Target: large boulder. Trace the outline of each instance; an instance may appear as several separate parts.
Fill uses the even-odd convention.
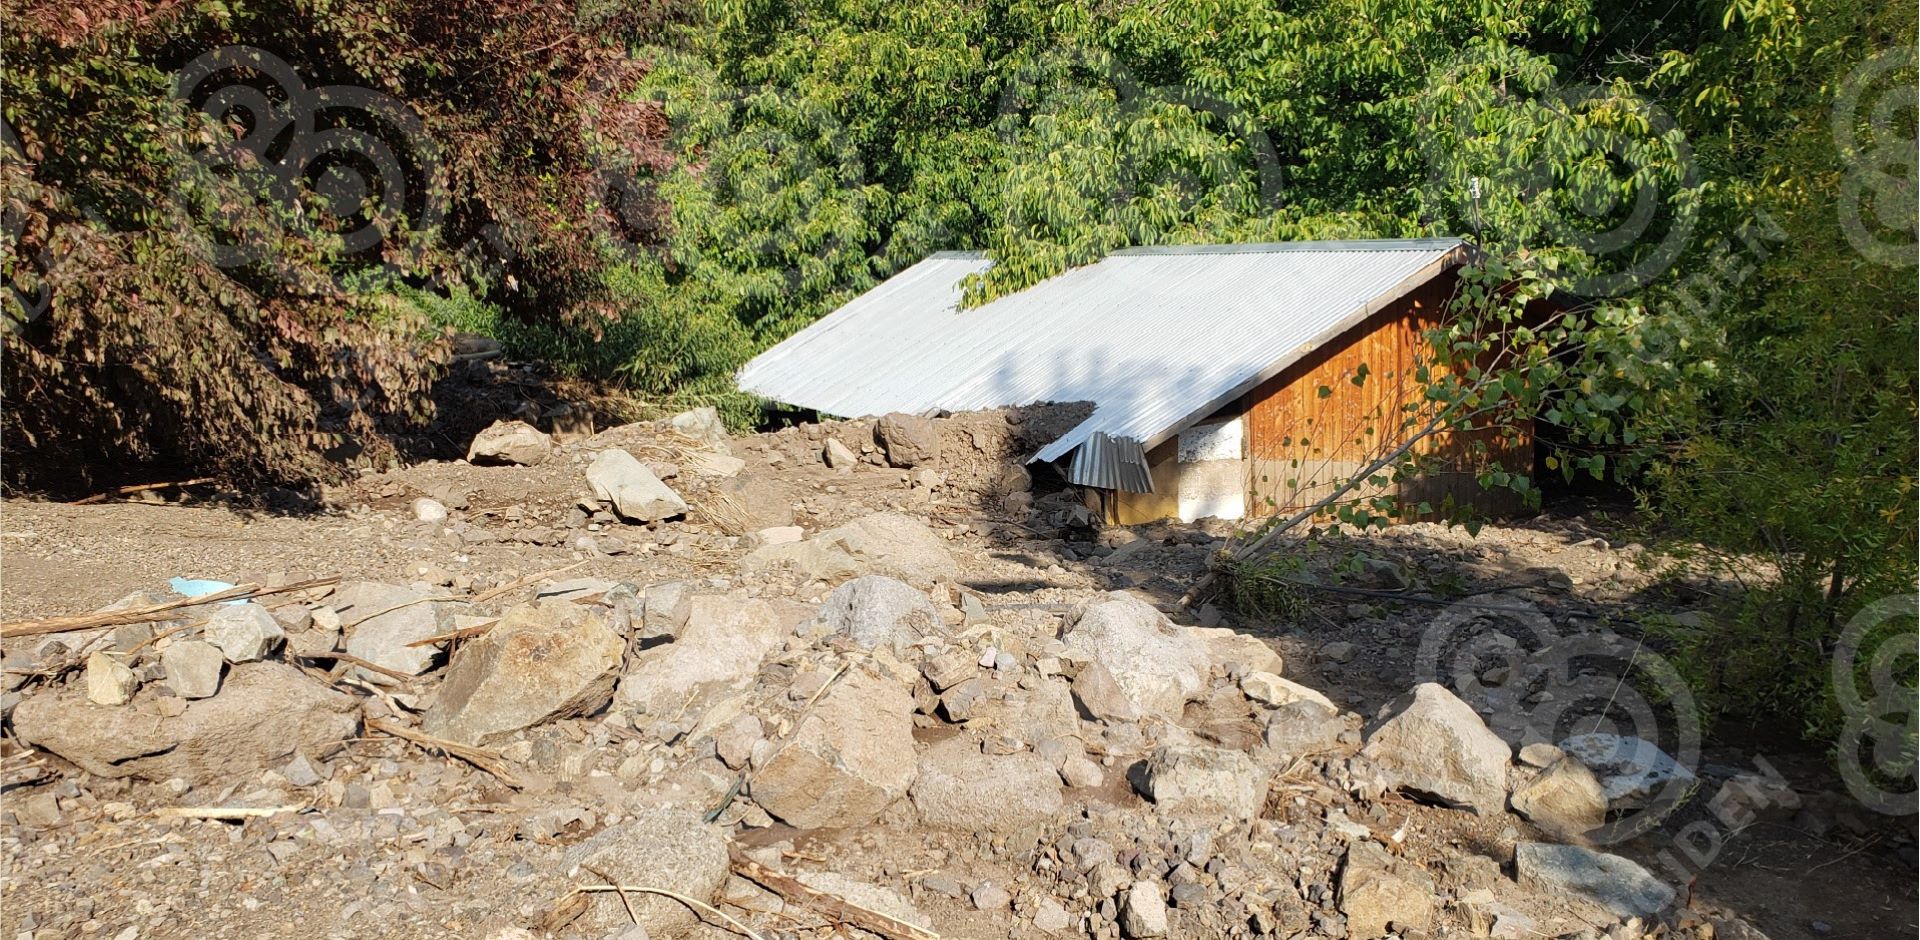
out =
[[[551,456],[552,442],[548,435],[524,421],[513,420],[497,422],[476,435],[470,445],[467,460],[474,464],[500,464],[534,466],[545,462]]]
[[[1006,755],[987,755],[972,739],[958,734],[927,749],[919,761],[919,773],[910,790],[912,801],[926,824],[969,831],[1012,831],[1047,819],[1060,812],[1063,806],[1061,776],[1049,762],[1029,750]]]
[[[799,723],[788,742],[755,771],[751,779],[751,797],[770,814],[797,828],[860,826],[875,820],[888,805],[905,794],[917,775],[913,737],[914,700],[901,683],[855,667],[815,703],[814,710]]]
[[[422,724],[429,734],[472,745],[488,744],[515,731],[552,719],[592,713],[610,702],[626,642],[588,609],[563,600],[554,599],[510,609],[489,632],[465,644],[453,658],[439,693]]]
[[[194,784],[237,779],[258,770],[282,764],[297,751],[320,752],[357,733],[357,699],[322,686],[291,665],[268,661],[233,666],[217,696],[192,701],[177,715],[169,718],[157,708],[158,695],[148,690],[136,696],[131,706],[109,707],[91,704],[79,684],[28,698],[15,707],[12,720],[16,734],[24,742],[56,754],[98,776],[165,780],[178,777]]]
[[[666,485],[643,463],[624,450],[615,448],[600,452],[589,466],[586,475],[595,496],[611,505],[615,513],[625,520],[634,523],[646,523],[683,515],[688,511],[688,506],[679,494]]]
[[[940,451],[939,430],[931,419],[902,413],[894,413],[882,417],[875,423],[874,432],[876,443],[882,447],[891,466],[902,468],[933,465],[938,462]]]
[[[602,883],[602,876],[618,885],[643,885],[669,891],[711,904],[727,879],[730,867],[725,830],[705,822],[697,811],[671,807],[649,807],[642,809],[630,819],[607,828],[568,850],[561,871],[570,872],[578,883]],[[627,892],[624,900],[618,893],[593,893],[591,905],[572,928],[586,928],[587,935],[600,936],[631,925],[636,917],[645,934],[658,938],[676,937],[696,929],[699,920],[683,902],[644,892]]]
[[[1244,752],[1222,748],[1192,745],[1168,745],[1156,749],[1147,761],[1143,790],[1160,811],[1177,814],[1249,820],[1257,817],[1264,804],[1267,790],[1267,774]]]
[[[464,609],[464,605],[428,600],[431,596],[401,586],[365,581],[342,585],[328,602],[346,625],[346,652],[386,668],[415,676],[428,670],[441,653],[432,646],[414,646],[410,644],[453,630],[455,617]],[[390,682],[387,677],[359,669],[360,676],[374,682]]]
[[[1391,716],[1371,732],[1360,755],[1380,772],[1383,785],[1426,796],[1454,806],[1469,807],[1484,815],[1503,811],[1506,801],[1507,775],[1512,753],[1508,744],[1488,728],[1471,707],[1437,683],[1422,683],[1388,707]]]
[[[1372,940],[1395,933],[1406,936],[1423,934],[1428,931],[1437,892],[1434,878],[1410,861],[1393,857],[1378,844],[1369,840],[1358,840],[1349,845],[1339,883],[1338,898],[1340,909],[1346,916],[1348,936],[1356,940]]]
[[[868,575],[842,584],[829,594],[817,618],[831,631],[845,634],[862,648],[871,649],[884,645],[898,652],[939,628],[941,624],[939,614],[927,596],[904,582],[886,576]]]
[[[686,708],[690,698],[749,682],[767,655],[782,644],[806,613],[802,606],[782,600],[698,594],[685,600],[685,612],[674,641],[640,651],[619,684],[618,695],[623,702],[648,713],[671,714]]]
[[[1675,890],[1629,859],[1576,846],[1541,843],[1520,843],[1515,850],[1515,871],[1520,884],[1540,892],[1577,897],[1593,902],[1620,918],[1649,917],[1665,909],[1674,900]]]
[[[942,540],[923,522],[906,514],[888,512],[868,515],[820,533],[802,542],[765,545],[748,554],[741,563],[749,570],[764,570],[788,565],[809,578],[834,581],[865,573],[885,574],[912,582],[924,583],[957,577],[960,568]]]
[[[1204,645],[1190,634],[1176,628],[1160,611],[1139,598],[1121,591],[1077,606],[1064,620],[1059,637],[1076,657],[1103,665],[1134,710],[1178,717],[1187,702],[1201,696],[1209,669],[1209,659]]]

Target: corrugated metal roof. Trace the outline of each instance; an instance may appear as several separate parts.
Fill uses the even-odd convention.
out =
[[[979,253],[940,252],[912,266],[749,362],[738,375],[741,388],[769,398],[843,417],[972,410],[1050,402],[1092,402],[1094,413],[1032,459],[1056,461],[1100,433],[1111,440],[1076,461],[1069,475],[1107,481],[1088,485],[1138,484],[1135,472],[1114,463],[1173,436],[1465,256],[1464,243],[1452,238],[1130,248],[971,310],[957,310],[962,279],[990,266]]]

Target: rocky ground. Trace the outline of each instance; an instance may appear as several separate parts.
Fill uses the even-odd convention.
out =
[[[1915,932],[1912,826],[1854,808],[1816,757],[1689,736],[1683,698],[1620,677],[1657,659],[1634,626],[1656,616],[1688,617],[1686,592],[1643,571],[1639,550],[1576,516],[1552,515],[1478,534],[1419,524],[1370,535],[1335,532],[1292,546],[1242,614],[1220,599],[1189,612],[1176,604],[1232,533],[1221,523],[1104,529],[1016,461],[1074,415],[1042,410],[812,426],[731,439],[705,414],[608,430],[504,424],[482,434],[468,460],[366,474],[313,507],[250,511],[162,491],[88,506],[8,501],[0,526],[5,565],[0,924],[6,937],[827,937],[1734,937],[1909,937]]]

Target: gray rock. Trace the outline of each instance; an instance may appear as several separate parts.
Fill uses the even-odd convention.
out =
[[[1069,649],[1083,658],[1104,665],[1131,706],[1137,711],[1178,717],[1187,702],[1201,696],[1210,664],[1204,644],[1190,634],[1177,628],[1155,608],[1131,594],[1116,592],[1076,607],[1065,619],[1059,636]]]
[[[817,701],[812,713],[800,722],[789,741],[758,769],[751,783],[751,796],[765,811],[795,827],[860,826],[872,821],[892,802],[905,794],[917,775],[912,728],[913,699],[900,684],[855,666]]]
[[[211,644],[195,640],[175,641],[161,653],[161,664],[167,675],[166,685],[184,699],[202,699],[212,697],[219,691],[224,658],[218,649]]]
[[[914,806],[928,825],[968,831],[986,830],[1009,831],[1046,820],[1062,810],[1061,777],[1045,760],[1028,751],[1005,755],[988,755],[966,736],[956,736],[929,747],[919,760],[918,775],[909,790]]]
[[[479,433],[470,444],[466,460],[475,464],[503,464],[532,466],[544,463],[552,453],[552,442],[548,435],[523,421],[498,421]]]
[[[39,694],[19,703],[12,718],[17,736],[25,742],[52,752],[96,775],[163,781],[178,777],[192,784],[238,779],[243,774],[281,764],[297,750],[322,751],[357,733],[359,700],[325,687],[289,665],[272,661],[233,666],[219,695],[191,702],[174,718],[155,711],[155,696],[138,697],[131,707],[101,708],[85,704],[85,693],[73,685],[52,694]],[[217,667],[219,655],[210,645],[202,644]]]
[[[807,611],[799,605],[785,600],[708,595],[687,598],[685,618],[675,641],[640,651],[619,683],[619,700],[649,714],[673,714],[687,707],[690,700],[751,681],[766,656],[784,642]]]
[[[1472,708],[1437,683],[1422,683],[1388,707],[1393,716],[1373,730],[1360,754],[1380,770],[1383,784],[1489,814],[1503,811],[1506,802],[1507,772],[1512,753],[1508,745],[1488,728]]]
[[[1577,840],[1605,823],[1608,805],[1603,789],[1592,771],[1576,760],[1563,758],[1543,770],[1515,789],[1511,799],[1513,809],[1550,835],[1563,840]]]
[[[1147,762],[1143,791],[1161,811],[1187,815],[1215,816],[1246,820],[1256,817],[1264,805],[1267,787],[1267,775],[1242,751],[1191,745],[1168,745],[1156,749]]]
[[[1674,890],[1636,863],[1624,858],[1575,846],[1540,843],[1520,843],[1515,850],[1515,870],[1520,884],[1538,891],[1573,895],[1596,903],[1620,918],[1649,917],[1665,909],[1674,899]]]
[[[124,705],[131,700],[139,685],[139,680],[132,670],[119,660],[102,650],[89,655],[86,661],[84,678],[88,700],[94,704],[113,707]]]
[[[990,882],[982,882],[971,892],[970,900],[976,910],[995,911],[1007,909],[1011,902],[1011,896],[1006,890]]]
[[[1393,933],[1403,934],[1424,933],[1429,929],[1436,892],[1434,879],[1412,862],[1391,856],[1377,843],[1364,839],[1349,844],[1339,883],[1338,898],[1340,911],[1346,916],[1349,935],[1356,940],[1371,940]]]
[[[728,878],[729,868],[727,842],[723,829],[703,822],[698,812],[669,807],[642,808],[632,819],[609,827],[568,850],[561,867],[561,874],[577,871],[580,880],[600,883],[601,874],[616,884],[645,885],[671,891],[711,904]],[[662,896],[631,892],[625,898],[641,925],[653,936],[677,936],[696,925],[696,917],[686,905]],[[614,893],[593,894],[590,908],[572,927],[604,931],[631,924],[625,903]]]
[[[264,606],[250,602],[238,604],[220,604],[210,612],[203,630],[205,640],[218,648],[229,662],[237,663],[256,661],[267,657],[286,637],[284,629]]]
[[[593,713],[610,702],[626,643],[589,609],[557,598],[511,608],[489,632],[464,644],[455,655],[432,706],[426,712],[422,727],[428,734],[471,745],[488,745],[515,731],[550,720]]]
[[[1072,918],[1066,909],[1056,900],[1050,897],[1041,898],[1035,909],[1033,920],[1034,928],[1049,934],[1065,934],[1072,925]]]
[[[882,417],[876,422],[874,432],[876,441],[885,451],[889,464],[895,467],[904,468],[937,464],[940,450],[938,429],[931,419],[902,413],[894,413]]]
[[[665,484],[643,463],[624,450],[616,448],[602,451],[589,466],[586,474],[588,482],[597,498],[609,503],[617,515],[629,522],[646,523],[683,515],[688,511],[688,506],[676,492]]]
[[[688,619],[691,599],[694,595],[693,586],[688,581],[670,581],[652,585],[646,588],[643,616],[639,635],[643,639],[677,638]]]
[[[345,584],[336,591],[329,604],[346,626],[345,652],[387,668],[414,676],[429,670],[441,653],[431,646],[414,647],[409,644],[452,630],[452,620],[464,605],[425,600],[432,596],[394,585],[364,581]],[[356,675],[371,682],[390,683],[391,678],[358,669]]]
[[[1120,906],[1120,926],[1126,936],[1132,938],[1143,938],[1165,936],[1168,930],[1168,914],[1165,901],[1157,884],[1147,881],[1136,881],[1126,890]]]
[[[849,581],[834,589],[821,608],[818,619],[832,631],[848,635],[860,648],[871,649],[885,645],[899,653],[924,636],[937,631],[941,624],[939,614],[927,596],[906,583],[886,576],[870,575]]]
[[[280,773],[290,784],[300,787],[313,787],[327,779],[303,754],[296,753],[292,759],[280,769]]]

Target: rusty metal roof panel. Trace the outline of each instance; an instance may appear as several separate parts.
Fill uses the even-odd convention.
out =
[[[739,373],[740,387],[766,397],[844,417],[1086,401],[1096,406],[1090,418],[1034,455],[1036,460],[1058,460],[1099,434],[1148,449],[1209,414],[1465,256],[1463,242],[1452,238],[1157,247],[1124,250],[974,309],[957,307],[964,278],[986,270],[990,262],[976,253],[942,252],[926,258],[752,360]],[[1132,476],[1113,460],[1136,449],[1108,446],[1078,462],[1089,480]]]

